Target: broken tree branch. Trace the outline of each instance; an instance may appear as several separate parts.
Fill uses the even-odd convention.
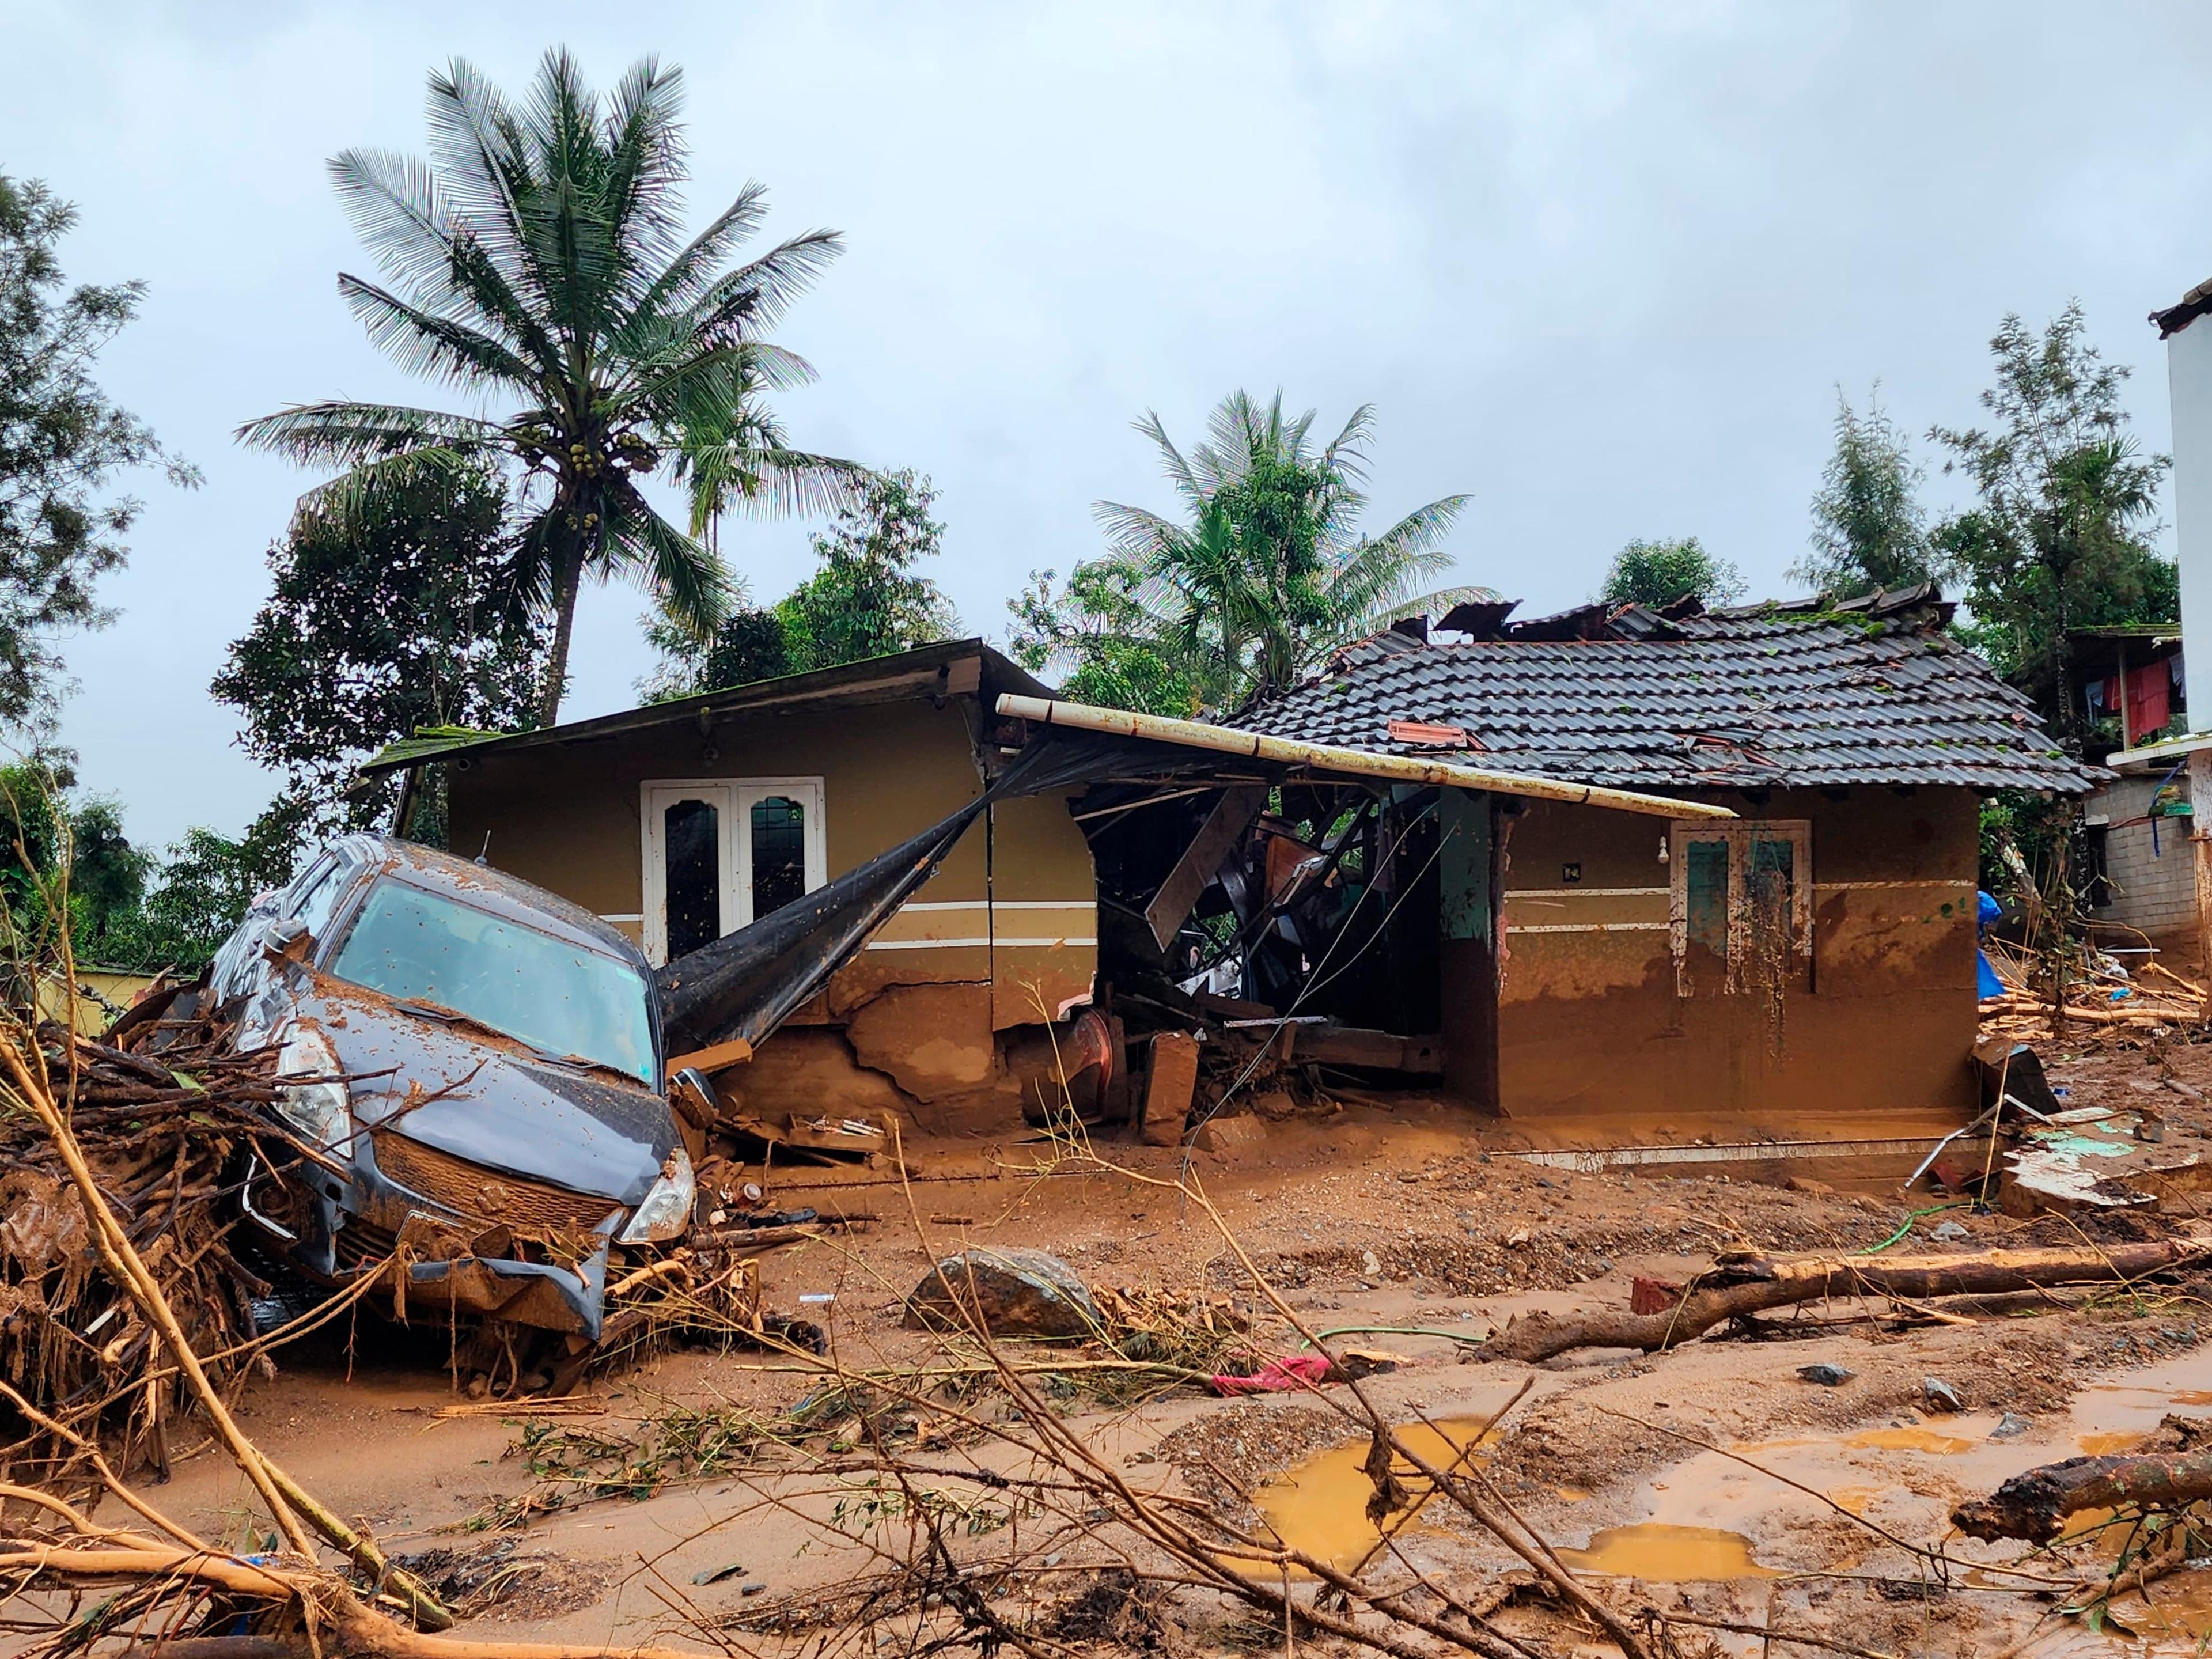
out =
[[[450,1627],[453,1617],[415,1577],[392,1565],[376,1546],[346,1525],[264,1456],[237,1425],[155,1277],[111,1208],[88,1164],[69,1118],[54,1093],[33,1030],[20,1024],[0,1041],[0,1068],[11,1091],[38,1118],[67,1169],[90,1223],[101,1261],[162,1339],[167,1353],[179,1365],[216,1433],[255,1489],[292,1550],[312,1562],[314,1545],[301,1521],[302,1516],[381,1586],[404,1600],[421,1626],[436,1631]]]
[[[2127,1507],[2172,1509],[2212,1497],[2212,1449],[2173,1454],[2122,1455],[2078,1457],[2033,1468],[2005,1480],[1991,1496],[1962,1503],[1953,1512],[1953,1523],[1970,1536],[1984,1540],[2014,1538],[2043,1544],[2060,1534],[2069,1516],[2081,1510]]]
[[[1529,1315],[1497,1333],[1468,1356],[1474,1360],[1540,1361],[1582,1347],[1615,1347],[1654,1352],[1688,1343],[1728,1321],[1781,1307],[1833,1297],[1893,1297],[1917,1299],[1959,1295],[1998,1293],[2063,1285],[2124,1282],[2208,1259],[2212,1248],[2194,1241],[2174,1240],[2090,1249],[2001,1249],[1949,1255],[1871,1260],[1823,1255],[1793,1260],[1755,1258],[1719,1264],[1687,1285],[1676,1306],[1651,1314]]]

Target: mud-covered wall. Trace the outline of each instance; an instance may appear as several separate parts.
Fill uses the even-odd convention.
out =
[[[1508,1115],[1709,1113],[1771,1116],[1775,1129],[1849,1135],[1851,1116],[1870,1109],[1965,1109],[1972,1100],[1968,1055],[1976,1030],[1974,936],[1978,806],[1965,789],[1859,789],[1706,796],[1751,819],[1809,822],[1812,946],[1809,987],[1793,986],[1779,1005],[1753,989],[1728,994],[1706,975],[1692,996],[1680,995],[1669,925],[1673,863],[1660,859],[1668,826],[1648,817],[1537,802],[1510,823],[1502,860],[1503,984],[1498,1006],[1498,1100]],[[1448,997],[1476,993],[1447,985]]]
[[[1091,994],[1096,964],[1096,891],[1088,848],[1064,799],[1054,796],[1005,803],[969,829],[931,879],[791,1024],[843,1027],[805,1036],[788,1030],[725,1085],[758,1110],[921,1105],[998,1092],[994,1029],[1035,1022],[1039,1002],[1057,1011]],[[637,939],[645,908],[641,788],[647,781],[821,777],[827,876],[833,878],[944,818],[981,792],[964,699],[925,699],[823,712],[723,716],[708,734],[686,723],[481,757],[451,774],[451,846],[471,855],[487,844],[489,862],[585,905]]]

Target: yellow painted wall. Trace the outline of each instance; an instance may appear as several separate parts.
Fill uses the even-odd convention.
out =
[[[1707,797],[1753,818],[1809,820],[1814,890],[1812,988],[1788,995],[1778,1030],[1759,994],[1678,996],[1668,923],[1670,866],[1658,859],[1666,825],[1654,819],[1536,803],[1512,825],[1504,889],[1505,959],[1499,1012],[1500,1098],[1508,1115],[1653,1111],[1788,1114],[1800,1130],[1840,1130],[1871,1110],[1965,1109],[1972,1098],[1968,1055],[1977,1029],[1974,948],[1977,809],[1968,790],[1860,788],[1837,800],[1820,792],[1775,792],[1761,804],[1729,793]]]
[[[469,856],[486,847],[489,861],[611,919],[643,913],[641,791],[647,781],[822,777],[827,875],[832,879],[927,828],[981,793],[969,728],[970,702],[954,696],[939,707],[923,698],[830,711],[725,716],[707,736],[688,723],[482,757],[451,772],[450,845]],[[1011,947],[1001,956],[992,1019],[1000,1027],[1034,1020],[1034,1006],[1020,985],[1036,980],[1054,1005],[1090,993],[1096,966],[1096,892],[1088,848],[1060,797],[1001,804],[994,836],[980,820],[963,836],[936,873],[876,937],[882,948],[864,950],[835,977],[814,1018],[841,1018],[890,985],[994,981],[994,937],[1066,939],[1065,945]],[[1054,900],[1053,910],[986,910],[992,891],[1018,905]],[[987,841],[995,859],[994,881],[987,881]],[[639,922],[615,923],[639,938]]]

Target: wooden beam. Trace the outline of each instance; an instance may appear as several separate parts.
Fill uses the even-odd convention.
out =
[[[1236,843],[1265,805],[1268,792],[1260,786],[1237,786],[1226,789],[1145,911],[1146,920],[1157,944],[1164,951],[1171,945],[1182,924]]]

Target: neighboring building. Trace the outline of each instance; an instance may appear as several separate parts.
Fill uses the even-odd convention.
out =
[[[1501,802],[1492,830],[1503,941],[1493,970],[1483,949],[1443,949],[1442,999],[1451,1080],[1511,1114],[1706,1107],[1717,1112],[1782,1110],[1833,1125],[1875,1106],[1966,1104],[1972,1087],[1966,1059],[1977,1027],[1975,945],[1978,797],[2000,788],[2085,793],[2100,776],[2061,754],[2022,697],[1942,630],[1950,608],[1927,587],[1821,610],[1817,600],[1685,615],[1599,605],[1513,625],[1504,605],[1463,606],[1439,626],[1455,643],[1394,631],[1346,649],[1304,687],[1237,720],[1251,730],[1384,752],[1461,755],[1476,764],[1728,805],[1741,822],[1656,828],[1622,815]],[[1453,1029],[1487,1000],[1482,980],[1496,973],[1494,1058]]]
[[[2089,669],[2074,690],[2105,716],[2106,764],[2120,775],[2087,804],[2091,859],[2090,908],[2104,944],[2114,949],[2161,947],[2202,971],[2212,971],[2212,683],[2199,692],[2191,683],[2199,659],[2182,650],[2185,637],[2212,638],[2212,281],[2149,316],[2166,347],[2172,422],[2172,511],[2180,603],[2181,626],[2108,629],[2074,636],[2076,659]]]
[[[2093,939],[2103,948],[2132,956],[2149,950],[2174,956],[2192,968],[2197,963],[2197,906],[2185,752],[2161,753],[2189,732],[2185,659],[2179,627],[2168,623],[2077,630],[2069,640],[2075,671],[2074,690],[2085,722],[2087,758],[2112,769],[2083,804],[2086,864],[2081,900]]]

